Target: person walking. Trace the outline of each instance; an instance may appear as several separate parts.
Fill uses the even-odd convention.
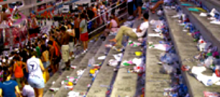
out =
[[[20,62],[20,57],[16,56],[18,57],[14,57],[14,62],[13,69],[14,75],[20,89],[21,89],[22,85],[21,86],[21,81],[25,79],[23,79],[24,76],[23,69],[22,69],[24,65],[25,67],[26,63],[25,63],[21,61]]]
[[[87,22],[85,18],[85,15],[83,14],[80,15],[81,20],[80,25],[80,39],[83,43],[83,47],[84,49],[83,53],[84,55],[87,51],[88,45],[88,33],[87,26]]]
[[[45,69],[44,68],[42,61],[38,58],[36,58],[36,55],[31,55],[31,56],[27,61],[27,70],[29,73],[28,82],[30,85],[30,86],[34,88],[35,93],[35,97],[43,97],[43,91],[45,86],[44,82],[43,73]]]

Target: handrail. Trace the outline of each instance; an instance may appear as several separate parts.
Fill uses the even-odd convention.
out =
[[[106,23],[101,26],[95,29],[88,34],[90,35],[94,33],[100,29],[106,26],[107,25],[109,24],[107,23]],[[112,10],[123,4],[123,3],[120,4],[114,7],[108,11],[107,12],[110,12]],[[87,23],[89,23],[98,18],[99,17],[103,16],[101,15],[99,16],[94,18]],[[127,14],[122,13],[124,14],[122,14],[119,16],[117,17],[119,18],[124,16],[125,15]],[[121,10],[127,9],[126,8],[126,7],[122,9]],[[104,13],[103,14],[107,13],[106,12]],[[116,4],[116,3],[115,2],[115,4]]]

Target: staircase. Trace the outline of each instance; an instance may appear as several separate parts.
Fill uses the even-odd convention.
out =
[[[203,91],[220,92],[220,87],[214,86],[207,87],[195,79],[189,72],[183,71],[180,72],[180,76],[184,79],[182,83],[176,80],[172,80],[177,76],[161,73],[161,69],[164,65],[159,65],[160,60],[159,56],[167,51],[156,50],[158,49],[152,49],[150,43],[158,43],[167,39],[159,37],[153,37],[148,34],[156,34],[150,23],[147,33],[147,36],[143,39],[148,42],[136,47],[128,45],[129,41],[137,41],[125,36],[123,39],[123,43],[125,47],[124,52],[118,52],[113,49],[109,48],[104,45],[112,43],[108,41],[114,38],[114,36],[108,36],[105,41],[98,39],[94,42],[90,42],[89,48],[90,48],[86,54],[74,59],[71,63],[72,66],[77,66],[69,71],[65,71],[61,74],[57,73],[48,81],[44,90],[44,97],[67,97],[71,93],[78,96],[69,96],[72,97],[137,97],[141,95],[147,97],[161,97],[166,96],[164,89],[172,87],[174,83],[181,83],[184,88],[183,92],[190,93],[185,97],[200,97],[204,96]],[[178,19],[171,18],[178,13],[174,10],[164,8],[164,16],[162,16],[169,29],[169,35],[168,41],[173,45],[172,52],[173,53],[178,55],[178,63],[180,68],[183,65],[187,65],[191,67],[198,65],[197,61],[186,61],[186,59],[192,58],[196,55],[200,53],[196,47],[196,43],[193,38],[183,31],[183,27],[179,26]],[[210,24],[209,21],[202,17],[200,17],[198,13],[188,11],[186,7],[182,7],[183,12],[189,16],[190,21],[201,33],[204,38],[209,41],[215,46],[220,47],[220,42],[219,38],[220,34],[219,26],[217,25]],[[145,73],[139,74],[128,71],[135,66],[125,66],[123,62],[128,61],[135,58],[140,58],[145,64]],[[110,66],[109,61],[116,58],[113,57],[118,54],[122,54],[119,61],[116,66]],[[150,16],[149,21],[153,20],[157,20],[161,19],[161,15],[159,18],[156,14],[149,13]],[[141,20],[134,20],[131,27],[135,28],[143,21]],[[72,88],[66,86],[68,79],[72,79],[74,78],[73,82],[74,84]],[[94,75],[89,74],[94,67],[98,68],[98,72]],[[142,57],[135,56],[136,51],[142,52]],[[211,9],[210,4],[212,3],[207,4],[207,8]],[[83,70],[83,74],[79,74],[79,70]],[[102,56],[106,57],[102,59],[97,59]],[[55,89],[51,92],[50,88]],[[205,2],[213,2],[211,0]],[[203,2],[205,0],[198,0]],[[93,63],[91,60],[94,58]],[[212,73],[209,70],[208,73]],[[195,5],[190,2],[193,6]],[[180,5],[180,2],[177,3]],[[179,80],[181,80],[179,76]]]

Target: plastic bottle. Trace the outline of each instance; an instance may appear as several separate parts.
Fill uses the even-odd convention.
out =
[[[88,64],[90,66],[92,66],[95,62],[95,60],[93,56],[89,61]]]
[[[220,67],[218,66],[216,66],[215,69],[215,73],[217,77],[220,77],[220,69],[219,71]]]

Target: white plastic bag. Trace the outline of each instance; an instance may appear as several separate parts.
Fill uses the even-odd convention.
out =
[[[93,65],[95,62],[95,60],[93,56],[90,60],[89,58],[88,65]]]
[[[215,59],[214,57],[210,56],[206,59],[205,58],[204,65],[205,67],[210,68],[210,64],[211,65],[214,63]]]

